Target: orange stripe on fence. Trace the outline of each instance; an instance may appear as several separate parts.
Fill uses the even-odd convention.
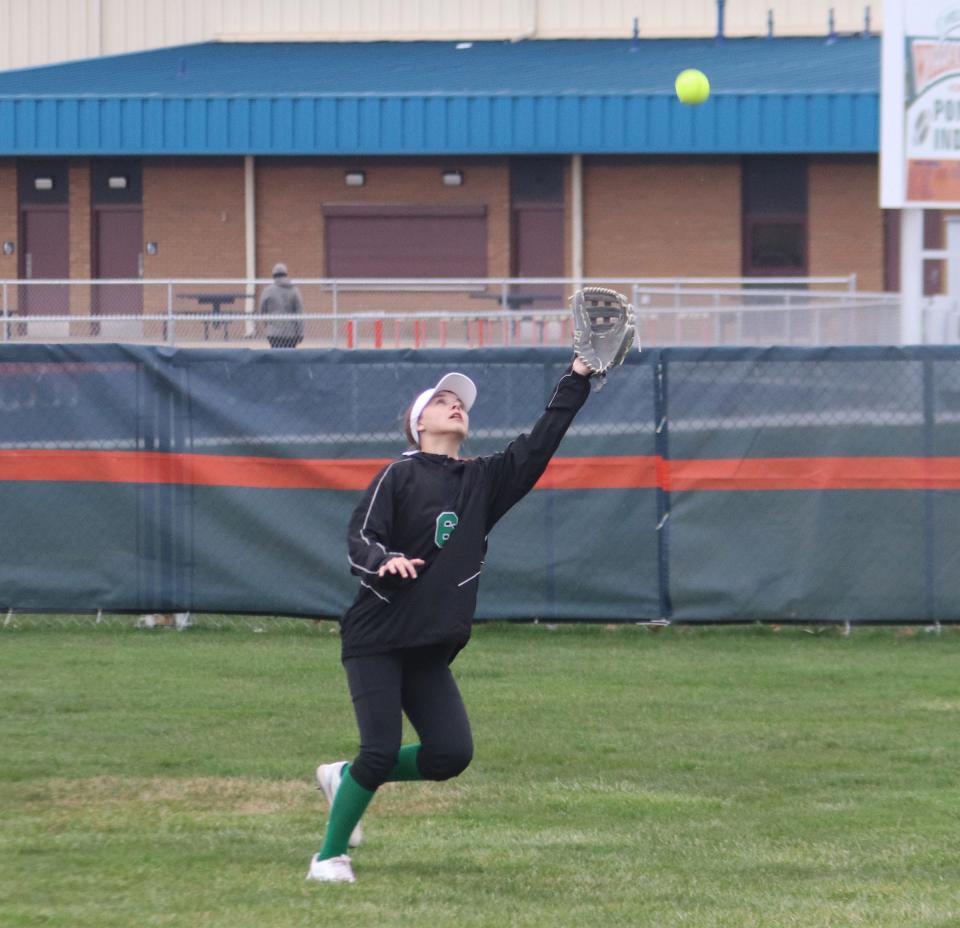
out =
[[[144,484],[173,484],[259,488],[363,490],[387,460],[375,459],[293,459],[262,457],[168,453],[159,452],[27,450],[0,451],[0,481],[96,482]]]
[[[952,490],[960,489],[960,457],[889,457],[826,457],[693,460],[668,461],[661,486],[670,491],[737,490],[918,490],[929,489]]]
[[[653,456],[595,456],[591,457],[565,457],[552,459],[545,472],[536,485],[535,489],[626,489],[653,488],[657,486],[658,458]]]
[[[960,490],[960,457],[830,457],[730,459],[665,461],[657,456],[591,456],[554,458],[537,484],[536,489],[648,489],[660,487],[670,491],[856,490]],[[250,488],[364,490],[379,470],[392,460],[387,458],[311,459],[128,451],[82,451],[17,449],[0,451],[0,481],[85,482],[245,487]]]

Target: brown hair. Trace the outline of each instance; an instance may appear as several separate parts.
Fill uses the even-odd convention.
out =
[[[418,448],[419,444],[412,432],[410,426],[410,416],[412,412],[415,401],[409,404],[402,415],[402,431],[407,442],[413,448]]]

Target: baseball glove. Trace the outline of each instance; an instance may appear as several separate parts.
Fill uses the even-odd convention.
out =
[[[635,320],[633,308],[622,294],[610,289],[595,287],[588,287],[577,291],[570,299],[573,315],[574,341],[574,353],[595,373],[604,376],[609,369],[622,363],[635,338]]]

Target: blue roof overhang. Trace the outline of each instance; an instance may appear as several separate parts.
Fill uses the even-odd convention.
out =
[[[718,45],[701,41],[484,43],[482,67],[469,68],[482,56],[451,58],[449,43],[208,44],[0,74],[0,156],[138,155],[278,155],[373,156],[402,155],[876,153],[879,148],[879,41],[856,38],[830,44],[820,40],[734,40]],[[672,93],[672,76],[693,63],[710,75],[714,90],[707,104],[684,107]],[[401,63],[382,74],[385,48]],[[363,58],[380,52],[365,68]],[[343,73],[347,61],[356,73]]]

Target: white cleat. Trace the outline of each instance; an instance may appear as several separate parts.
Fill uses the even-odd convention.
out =
[[[352,868],[351,858],[346,854],[319,861],[317,854],[312,859],[306,879],[314,881],[329,882],[344,882],[355,883],[356,881]]]
[[[317,788],[324,792],[328,805],[332,808],[335,796],[341,782],[344,770],[348,762],[342,761],[329,764],[322,764],[316,768],[316,776]],[[352,848],[358,847],[362,841],[362,827],[359,822],[353,830],[348,841],[348,846]]]

